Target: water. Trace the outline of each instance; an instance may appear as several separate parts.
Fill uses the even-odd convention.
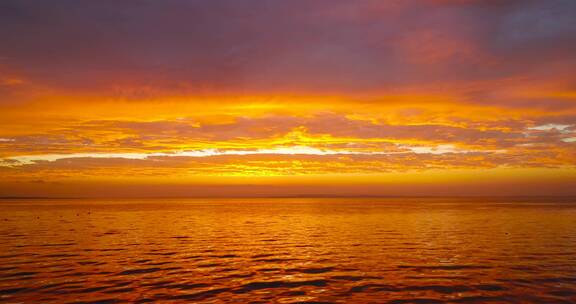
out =
[[[170,199],[134,200],[0,200],[0,303],[113,303],[120,302],[268,303],[576,303],[576,201],[572,199],[488,199],[436,198],[348,199]]]

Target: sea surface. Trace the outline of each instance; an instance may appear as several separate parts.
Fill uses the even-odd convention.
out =
[[[245,199],[154,199],[104,200],[67,199],[57,200],[0,200],[0,303],[6,303],[323,303],[576,303],[576,198],[427,198]]]

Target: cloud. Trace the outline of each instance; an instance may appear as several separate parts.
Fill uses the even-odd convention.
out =
[[[570,0],[524,1],[435,0],[431,1],[262,0],[166,1],[67,0],[8,0],[0,2],[0,172],[3,180],[15,181],[46,180],[110,180],[160,176],[164,179],[215,176],[290,176],[326,178],[344,174],[352,179],[359,175],[417,172],[427,174],[438,171],[531,169],[573,170],[575,165],[576,107],[576,3]]]
[[[441,82],[458,83],[465,88],[465,82],[521,77],[544,81],[554,71],[566,73],[576,62],[571,54],[576,45],[573,1],[512,1],[502,4],[450,1],[405,1],[401,3],[374,1],[276,1],[254,0],[240,2],[227,0],[211,1],[140,1],[136,3],[112,1],[63,1],[47,4],[40,1],[3,1],[0,54],[8,64],[21,71],[36,82],[56,88],[96,91],[103,89],[125,92],[131,88],[145,92],[151,88],[159,88],[165,91],[217,89],[215,90],[350,92],[391,90],[395,88]],[[26,39],[33,34],[36,39]]]
[[[529,121],[495,121],[458,126],[447,124],[391,124],[382,121],[354,118],[339,114],[326,112],[310,116],[271,115],[257,118],[237,117],[225,122],[200,123],[192,119],[185,119],[150,121],[131,121],[101,120],[59,125],[57,130],[42,134],[30,134],[12,137],[0,146],[0,154],[23,159],[43,159],[64,158],[68,155],[109,155],[107,157],[144,158],[148,155],[176,155],[184,153],[198,153],[200,157],[221,154],[271,153],[290,154],[305,148],[308,154],[354,153],[358,154],[401,153],[408,151],[424,153],[437,153],[465,151],[507,152],[534,146],[549,150],[564,149],[565,138],[573,137],[572,125],[552,123],[537,125]]]

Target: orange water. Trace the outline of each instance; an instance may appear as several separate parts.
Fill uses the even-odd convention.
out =
[[[576,303],[576,199],[505,199],[421,198],[362,199],[170,199],[134,200],[0,200],[0,303],[113,303],[120,302],[270,303]]]

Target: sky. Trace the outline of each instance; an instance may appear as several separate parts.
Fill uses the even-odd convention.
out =
[[[98,0],[7,0],[0,2],[0,196],[124,197],[169,196],[413,195],[576,195],[576,9],[576,0],[416,0],[394,1],[368,0],[181,0]]]

